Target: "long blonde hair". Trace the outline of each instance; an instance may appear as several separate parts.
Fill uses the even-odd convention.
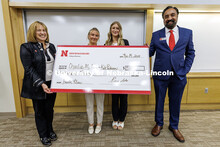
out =
[[[48,30],[46,26],[43,22],[37,21],[36,21],[32,23],[29,27],[27,34],[27,41],[30,42],[38,42],[36,39],[36,33],[37,25],[41,25],[45,28],[47,35],[47,37],[45,41],[48,42],[49,42],[49,37]]]
[[[105,43],[105,45],[112,45],[113,41],[112,34],[111,33],[111,29],[114,24],[117,24],[119,27],[119,34],[118,41],[118,45],[123,46],[125,45],[124,41],[123,41],[122,28],[121,24],[117,21],[114,21],[110,26],[109,33],[108,34],[108,38]]]

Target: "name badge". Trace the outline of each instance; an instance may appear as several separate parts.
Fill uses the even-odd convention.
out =
[[[166,37],[162,38],[158,39],[161,41],[166,40]]]

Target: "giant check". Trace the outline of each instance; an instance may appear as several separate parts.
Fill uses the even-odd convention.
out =
[[[151,90],[150,79],[149,56],[149,48],[146,46],[78,46],[58,45],[57,49],[56,58],[54,65],[51,88],[51,91],[56,92],[62,92],[85,93],[106,93],[139,94],[150,94]]]

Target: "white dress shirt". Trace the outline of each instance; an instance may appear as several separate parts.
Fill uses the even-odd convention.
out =
[[[49,43],[46,43],[46,49],[44,50],[41,45],[41,43],[39,43],[41,47],[40,51],[41,50],[44,51],[43,53],[44,53],[46,65],[46,70],[45,81],[51,81],[52,79],[52,74],[53,70],[54,62],[55,61],[53,57],[49,51]],[[50,61],[47,61],[47,57],[46,54],[45,56],[45,50],[50,58]]]
[[[112,43],[112,46],[118,46],[118,43]]]
[[[179,39],[179,29],[176,25],[173,29],[172,28],[175,40],[175,46],[176,44]],[[169,42],[170,32],[168,32],[172,29],[169,29],[165,27],[165,31],[166,35],[165,33],[166,37],[166,41],[169,47]]]

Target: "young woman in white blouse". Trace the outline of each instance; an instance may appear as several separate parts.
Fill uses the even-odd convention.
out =
[[[86,93],[85,95],[87,110],[88,120],[89,124],[88,131],[89,134],[93,134],[94,132],[97,134],[101,131],[102,123],[104,111],[104,94],[100,94]],[[88,37],[89,41],[88,45],[93,46],[97,46],[97,41],[99,40],[100,34],[98,29],[96,28],[92,28],[88,33]],[[97,109],[97,123],[94,131],[94,98],[96,99]]]

